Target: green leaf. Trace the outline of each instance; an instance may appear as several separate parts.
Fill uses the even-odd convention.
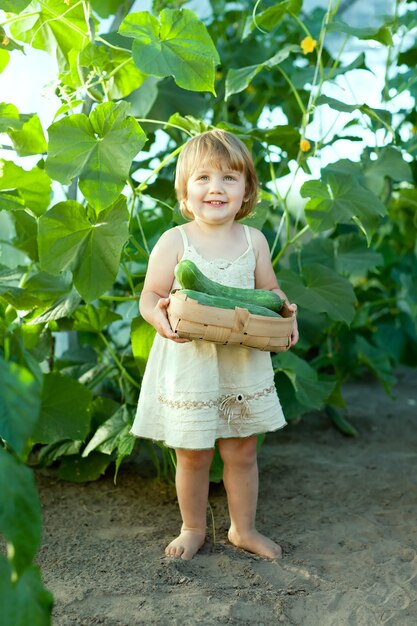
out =
[[[81,300],[79,295],[74,288],[69,293],[64,295],[57,300],[52,306],[47,309],[42,308],[42,311],[37,313],[34,318],[26,322],[30,325],[43,324],[55,320],[71,316],[78,306]]]
[[[23,289],[15,287],[5,287],[0,284],[0,297],[2,298],[15,309],[21,311],[29,311],[42,304],[42,301],[34,294],[32,294]]]
[[[13,245],[20,250],[25,252],[33,261],[38,261],[38,253],[37,240],[38,224],[36,218],[25,211],[19,210],[21,211],[15,211],[12,217],[14,223],[16,234],[13,240]],[[2,195],[0,191],[0,198]]]
[[[86,458],[81,458],[78,456],[72,456],[64,457],[61,463],[58,473],[59,479],[68,481],[78,483],[96,480],[103,474],[112,461],[111,456],[97,452],[93,452]]]
[[[302,268],[302,276],[285,268],[278,273],[278,280],[283,290],[292,302],[296,302],[299,306],[316,313],[326,313],[331,320],[342,321],[349,324],[354,318],[356,298],[350,282],[330,268],[317,264],[311,264]]]
[[[123,318],[120,315],[112,311],[107,307],[98,308],[92,305],[88,305],[83,307],[79,307],[74,314],[74,324],[73,328],[74,330],[99,333],[110,324],[115,321]]]
[[[401,152],[397,149],[391,146],[386,146],[379,151],[378,158],[374,161],[368,161],[365,170],[365,180],[367,187],[375,192],[378,190],[382,191],[383,187],[384,179],[388,177],[397,182],[406,181],[404,182],[413,183],[413,177],[411,165],[404,160]]]
[[[387,25],[383,25],[375,30],[375,27],[356,28],[349,25],[340,20],[338,21],[334,21],[329,24],[327,28],[327,32],[339,32],[354,36],[362,40],[374,40],[386,46],[392,45],[392,37],[390,29]]]
[[[214,85],[215,67],[220,61],[217,51],[204,25],[190,9],[163,9],[160,14],[160,21],[146,11],[129,14],[123,21],[118,31],[123,35],[134,39],[132,50],[133,59],[138,68],[145,74],[160,77],[172,76],[179,87],[194,91],[209,91],[215,94]]]
[[[30,3],[31,0],[0,0],[0,9],[4,10],[4,11],[17,14],[21,13]]]
[[[114,481],[116,484],[117,475],[121,464],[123,460],[131,455],[134,449],[137,439],[129,432],[131,427],[129,427],[129,431],[125,431],[119,436],[117,448],[117,456],[115,466],[115,470]]]
[[[268,32],[272,30],[277,24],[281,22],[285,15],[288,13],[298,14],[302,7],[302,0],[283,0],[280,2],[276,3],[260,13],[256,13],[255,20],[252,14],[247,16],[242,38],[242,41],[249,36],[253,30],[257,28]]]
[[[33,115],[22,125],[21,129],[12,131],[12,130],[8,133],[11,139],[16,152],[20,156],[25,156],[47,152],[47,145],[40,121],[37,115]]]
[[[36,294],[39,299],[46,304],[50,304],[56,301],[58,297],[68,294],[71,288],[71,279],[69,273],[64,273],[58,276],[54,276],[46,272],[39,272],[32,275],[24,284],[24,288]]]
[[[119,50],[111,50],[111,61],[109,71],[113,73],[112,77],[108,82],[109,97],[115,100],[124,98],[140,87],[146,79],[146,75],[137,68],[131,56],[130,52],[126,53]]]
[[[0,508],[0,534],[4,536],[7,543],[9,561],[18,575],[22,574],[25,568],[29,567],[38,549],[41,538],[41,508],[33,475],[30,469],[16,459],[0,446],[0,491],[1,495]]]
[[[303,267],[310,265],[312,263],[317,263],[333,269],[335,268],[335,257],[334,240],[323,237],[315,237],[303,245],[300,252],[301,256],[301,263]]]
[[[132,350],[135,362],[142,376],[143,376],[146,365],[156,332],[153,326],[152,326],[141,317],[139,316],[133,319],[131,325],[131,338]]]
[[[275,372],[282,372],[286,374],[290,380],[294,388],[297,401],[310,410],[315,409],[320,409],[334,389],[335,382],[331,381],[327,381],[319,377],[316,371],[305,360],[300,358],[293,352],[287,352],[274,355],[273,360],[274,368]]]
[[[252,129],[248,134],[252,137],[256,138],[263,142],[267,143],[268,145],[279,146],[279,148],[287,153],[289,158],[296,158],[299,149],[300,135],[299,131],[290,125],[278,125],[274,126],[270,126],[264,129],[256,128]]]
[[[179,126],[186,131],[194,135],[202,133],[213,127],[203,120],[197,119],[191,115],[187,115],[183,116],[178,113],[175,113],[169,117],[168,122],[177,126]],[[169,130],[168,126],[164,127]]]
[[[0,377],[1,383],[0,406],[0,436],[19,456],[23,455],[26,444],[35,426],[39,413],[41,398],[41,386],[30,371],[13,362],[7,362],[0,358]]]
[[[91,0],[90,4],[93,10],[101,17],[106,18],[110,15],[115,14],[120,6],[125,3],[126,0]]]
[[[384,346],[380,348],[372,345],[363,337],[358,334],[355,338],[355,349],[357,353],[357,360],[364,365],[374,374],[384,387],[388,394],[396,382],[396,377],[393,371],[393,366]]]
[[[10,193],[4,192],[0,192],[0,202],[1,210],[12,211],[21,211],[25,209],[25,202],[14,190]]]
[[[139,88],[130,94],[126,99],[132,106],[132,112],[136,117],[141,118],[147,117],[158,98],[161,98],[161,94],[158,88],[162,80],[152,76],[148,76]],[[171,102],[168,104],[164,99],[163,101],[164,106],[169,110],[167,117],[171,114],[172,108],[176,106]],[[176,88],[181,94],[188,93]],[[193,94],[194,97],[201,97],[201,94]],[[161,114],[160,119],[165,119],[166,116],[162,115]],[[175,86],[175,85],[171,79],[171,84]]]
[[[22,127],[22,123],[20,120],[19,112],[16,106],[12,104],[4,103],[0,103],[0,132],[7,132],[11,129],[18,129]]]
[[[367,67],[365,54],[362,51],[354,60],[347,65],[338,65],[337,69],[330,68],[327,74],[324,79],[328,80],[337,76],[345,74],[350,71],[356,69],[363,69],[367,70],[371,72],[370,68]]]
[[[386,207],[373,193],[358,183],[353,176],[323,171],[323,180],[308,181],[302,185],[300,192],[303,197],[311,197],[305,206],[305,212],[306,220],[311,229],[316,233],[330,229],[341,223],[348,224],[357,219],[366,226],[365,230],[368,240],[372,237],[379,225],[379,216],[386,215]]]
[[[120,99],[126,97],[143,83],[146,77],[135,65],[130,52],[114,48],[107,48],[104,44],[90,43],[79,53],[73,50],[69,55],[69,59],[71,68],[70,73],[73,88],[75,89],[81,86],[80,71],[84,73],[84,81],[93,82],[99,81],[105,84],[106,91],[110,99]],[[104,36],[103,39],[109,39],[112,44],[111,37]]]
[[[12,582],[12,573],[9,564],[4,556],[0,554],[0,605],[2,608],[2,626],[26,626],[29,624],[32,626],[50,626],[51,622],[51,613],[53,602],[53,596],[43,586],[39,570],[37,566],[31,566],[24,570],[22,574],[16,582]]]
[[[249,215],[245,218],[240,221],[241,224],[245,224],[261,230],[269,216],[270,203],[267,199],[261,199],[254,207]],[[262,198],[263,194],[261,190],[260,197]]]
[[[16,194],[14,208],[9,206],[13,210],[26,207],[32,210],[35,215],[39,216],[45,211],[49,204],[51,193],[51,180],[44,170],[36,166],[32,169],[27,171],[10,161],[0,160],[0,190],[10,190]],[[9,197],[9,202],[14,197],[9,194],[5,198]],[[8,205],[6,201],[5,207],[1,207],[7,209]]]
[[[88,29],[82,3],[75,2],[69,6],[62,0],[33,0],[24,12],[20,14],[20,18],[10,25],[10,31],[13,37],[28,44],[34,48],[45,50],[57,58],[60,69],[64,67],[68,58],[69,51],[73,49],[81,50],[88,41]]]
[[[6,52],[8,57],[9,52],[17,50],[24,53],[24,47],[18,44],[12,39],[11,39],[2,26],[0,26],[0,52]]]
[[[230,69],[227,74],[225,88],[225,101],[233,94],[243,91],[263,68],[271,69],[282,62],[287,59],[291,52],[298,49],[298,46],[292,45],[288,45],[281,48],[279,52],[272,57],[261,64],[245,67],[238,69]]]
[[[378,109],[370,107],[366,104],[348,104],[325,95],[320,95],[317,99],[316,106],[326,104],[333,109],[341,112],[350,113],[354,111],[358,111],[368,116],[373,120],[378,122],[386,128],[393,135],[395,135],[394,131],[390,125],[392,116],[389,111],[382,109]]]
[[[2,73],[5,68],[6,68],[8,64],[10,59],[10,55],[9,52],[3,49],[0,49],[0,73]]]
[[[89,219],[83,206],[75,201],[67,201],[56,204],[39,219],[39,249],[41,268],[54,275],[67,268],[73,271],[75,286],[86,302],[90,302],[106,291],[112,286],[118,270],[122,249],[129,236],[128,225],[128,213],[125,199],[122,195],[113,206],[99,214],[93,224]]]
[[[63,456],[75,455],[79,453],[83,444],[82,441],[65,440],[63,441],[56,441],[48,445],[43,446],[39,452],[36,462],[36,467],[46,467],[52,464]]]
[[[383,266],[383,256],[378,252],[367,247],[364,239],[353,233],[337,237],[334,241],[336,249],[336,270],[341,273],[365,275],[368,270],[374,268],[379,265]]]
[[[311,264],[301,270],[305,284],[314,302],[311,309],[318,313],[323,312],[327,313],[330,319],[343,321],[349,324],[353,319],[355,312],[356,297],[353,289],[349,281],[329,268],[316,264]]]
[[[92,394],[86,387],[75,380],[57,373],[45,374],[42,395],[40,417],[31,439],[36,443],[52,443],[57,440],[69,439],[74,440],[84,440],[89,432],[91,415],[89,410]]]
[[[0,275],[0,293],[15,309],[28,311],[36,307],[44,307],[55,302],[57,298],[68,293],[71,288],[71,276],[69,272],[58,277],[43,272],[39,272],[26,281],[23,288],[9,287]]]
[[[64,184],[69,184],[77,175],[80,180],[80,189],[88,201],[98,210],[108,207],[118,198],[127,180],[132,161],[146,142],[146,136],[134,118],[127,115],[130,105],[125,102],[115,103],[109,102],[97,106],[88,118],[82,114],[71,115],[49,126],[49,151],[45,167],[50,176]]]
[[[123,440],[129,432],[131,428],[133,420],[131,414],[124,404],[103,424],[99,428],[95,433],[82,453],[82,457],[87,457],[93,450],[97,450],[102,453],[110,455],[118,447],[119,441]],[[134,443],[134,438],[131,434],[130,436]]]

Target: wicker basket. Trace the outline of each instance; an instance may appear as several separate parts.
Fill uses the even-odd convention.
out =
[[[285,304],[280,312],[281,318],[259,316],[252,314],[245,308],[225,309],[203,305],[183,294],[178,291],[172,291],[167,312],[172,329],[182,338],[204,340],[222,344],[238,344],[266,351],[281,352],[289,349],[294,323],[294,315]]]

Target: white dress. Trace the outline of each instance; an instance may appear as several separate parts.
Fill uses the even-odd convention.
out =
[[[156,334],[142,382],[137,411],[131,431],[134,435],[162,442],[171,448],[194,449],[212,449],[217,439],[248,436],[282,428],[286,423],[276,391],[270,353],[242,346],[224,345],[198,340],[180,344]],[[232,262],[223,259],[205,260],[188,241],[184,229],[179,226],[185,247],[182,259],[192,260],[207,277],[224,285],[246,288],[254,288],[254,275],[256,260],[248,227],[244,226],[248,247],[244,253]],[[173,288],[180,287],[175,279]]]

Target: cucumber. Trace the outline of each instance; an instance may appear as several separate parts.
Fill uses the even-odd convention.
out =
[[[233,308],[242,302],[249,311],[249,305],[253,305],[267,308],[278,313],[282,307],[284,300],[274,292],[266,290],[254,289],[248,289],[224,286],[206,277],[191,260],[181,260],[178,264],[175,271],[175,275],[181,286],[185,289],[189,289],[211,295],[230,299],[231,302],[229,308]]]
[[[280,315],[265,307],[241,302],[232,301],[228,298],[220,296],[215,296],[189,289],[182,289],[178,292],[186,295],[190,298],[197,301],[199,304],[226,309],[234,309],[237,305],[247,309],[252,314],[278,318]]]
[[[332,406],[326,405],[325,410],[326,413],[330,418],[333,423],[344,435],[352,437],[357,437],[358,433],[357,429],[345,418],[343,417],[341,413]]]

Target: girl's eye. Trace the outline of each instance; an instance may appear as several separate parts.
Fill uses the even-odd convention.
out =
[[[232,175],[228,175],[224,177],[226,181],[227,180],[231,180],[232,181],[236,180],[235,177],[231,176]]]
[[[208,180],[208,176],[206,175],[202,175],[198,177],[198,180]]]

